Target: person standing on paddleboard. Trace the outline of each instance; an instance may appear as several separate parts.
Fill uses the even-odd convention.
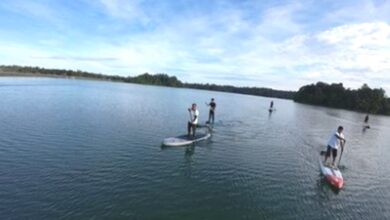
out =
[[[190,114],[190,121],[188,121],[188,136],[189,138],[191,134],[191,130],[192,130],[192,134],[194,138],[195,137],[196,127],[198,123],[199,111],[197,109],[197,105],[194,103],[193,103],[191,108],[188,108],[188,110]]]
[[[368,123],[369,119],[369,115],[368,114],[365,116],[363,128],[363,132],[367,129],[371,128],[370,127]]]
[[[364,122],[365,123],[367,124],[369,120],[369,116],[368,113],[365,117]]]
[[[206,105],[210,107],[209,112],[209,118],[207,122],[205,123],[211,123],[211,119],[213,124],[214,123],[214,119],[215,115],[216,104],[214,100],[214,98],[212,98],[210,102],[211,103],[206,103]]]
[[[273,100],[271,100],[269,109],[268,110],[270,114],[271,116],[271,113],[276,109],[273,108],[274,104]]]
[[[333,133],[330,138],[328,142],[327,149],[325,156],[325,159],[324,164],[326,164],[327,160],[331,155],[332,152],[333,159],[332,166],[335,166],[335,160],[337,156],[337,151],[340,145],[342,149],[346,141],[343,134],[343,127],[341,126],[339,126],[336,132]]]

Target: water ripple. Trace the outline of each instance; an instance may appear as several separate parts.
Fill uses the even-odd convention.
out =
[[[270,99],[258,97],[215,92],[114,83],[51,79],[24,79],[19,81],[8,78],[6,83],[17,86],[2,87],[2,104],[0,108],[0,219],[7,219],[334,219],[387,219],[390,215],[389,167],[387,163],[390,153],[388,146],[389,141],[390,120],[386,117],[372,116],[373,128],[363,133],[357,119],[364,119],[362,114],[303,105],[284,100],[274,100],[279,110],[270,115],[266,110]],[[201,102],[213,97],[218,101],[217,119],[211,140],[185,147],[161,148],[161,141],[166,137],[185,133],[188,116],[186,109],[193,101]],[[348,141],[343,157],[341,169],[346,182],[344,190],[336,191],[327,184],[319,173],[318,152],[324,149],[329,133],[340,123],[344,124]],[[202,122],[207,116],[207,106],[199,105]]]

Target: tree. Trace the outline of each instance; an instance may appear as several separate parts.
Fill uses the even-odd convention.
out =
[[[386,97],[385,92],[382,88],[376,89],[371,89],[367,84],[363,84],[362,87],[356,90],[345,89],[341,83],[335,84],[337,83],[329,84],[331,85],[322,82],[318,82],[317,84],[308,85],[301,87],[294,97],[294,101],[304,103],[323,106],[347,109],[376,114],[390,114],[390,100]]]

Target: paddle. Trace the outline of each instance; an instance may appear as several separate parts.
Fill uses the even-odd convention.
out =
[[[339,166],[342,156],[344,149],[345,141],[341,141],[341,151],[339,159],[337,166]]]
[[[209,120],[207,122],[206,120],[206,124],[210,124],[210,117],[209,115]],[[206,102],[205,101],[206,106],[210,106],[210,104]]]
[[[189,120],[190,118],[189,123],[193,124],[192,123],[192,117],[191,110],[192,109],[188,108],[189,116]],[[189,131],[189,132],[191,131],[191,127]],[[190,132],[189,134],[187,135],[190,136]],[[193,137],[195,137],[194,135]]]

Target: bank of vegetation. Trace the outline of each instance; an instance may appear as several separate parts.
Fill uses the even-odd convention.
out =
[[[355,90],[344,87],[342,83],[337,83],[329,84],[321,82],[301,87],[298,92],[276,90],[268,88],[248,87],[238,87],[227,85],[206,84],[192,83],[186,83],[181,81],[174,76],[170,76],[166,74],[150,74],[146,73],[133,77],[126,77],[114,75],[106,75],[93,73],[77,70],[78,71],[55,69],[48,69],[37,67],[11,66],[3,66],[0,66],[0,75],[31,76],[46,76],[71,77],[104,80],[132,83],[183,88],[188,88],[217,91],[244,94],[269,97],[273,97],[287,99],[292,99],[296,102],[314,105],[344,109],[376,114],[383,114],[390,115],[390,100],[386,95],[384,90],[380,88],[371,88],[365,84],[360,88]]]
[[[129,77],[106,75],[93,73],[77,70],[78,71],[55,69],[48,69],[37,67],[11,66],[0,66],[0,75],[33,75],[48,76],[71,77],[95,79],[142,84],[163,86],[183,88],[189,88],[207,90],[227,92],[269,97],[273,97],[287,99],[293,99],[295,92],[291,91],[284,91],[267,88],[247,87],[237,87],[226,85],[207,84],[189,83],[184,83],[174,76],[170,76],[166,74],[153,74],[153,75],[146,73],[133,77],[129,76]]]
[[[342,83],[337,83],[329,84],[321,82],[317,83],[301,87],[294,97],[294,101],[301,103],[344,109],[358,111],[366,113],[390,115],[390,99],[386,96],[385,91],[381,88],[371,88],[365,83],[360,89],[345,89]]]

